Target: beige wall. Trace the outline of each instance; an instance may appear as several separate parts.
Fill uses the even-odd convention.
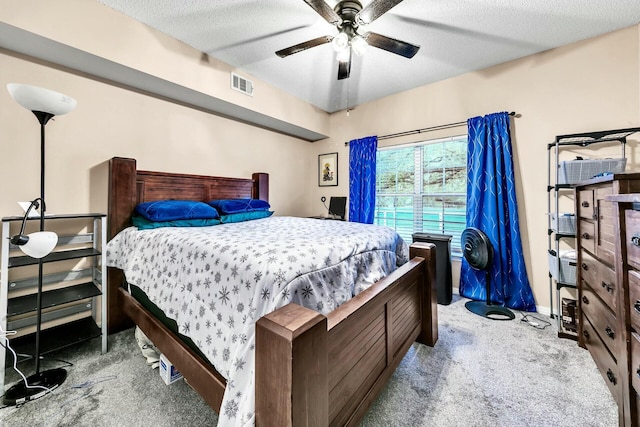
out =
[[[313,166],[313,158],[308,155],[310,143],[188,108],[32,62],[0,52],[0,65],[3,87],[8,82],[25,82],[59,91],[75,98],[78,102],[77,108],[67,115],[57,117],[46,126],[46,199],[49,213],[69,213],[103,209],[107,201],[92,203],[90,195],[92,172],[113,156],[137,158],[140,169],[246,177],[257,171],[270,173],[271,201],[278,214],[302,214],[309,201],[305,186],[299,179]],[[39,125],[34,115],[14,102],[4,87],[0,92],[0,127],[2,134],[0,145],[0,176],[3,182],[0,200],[0,216],[15,215],[21,212],[16,202],[35,198],[39,193]]]
[[[34,116],[13,102],[4,86],[10,82],[28,83],[64,93],[78,100],[78,107],[68,115],[56,118],[47,125],[46,182],[47,207],[50,214],[105,210],[104,163],[112,156],[135,157],[141,169],[246,177],[257,171],[270,173],[271,201],[277,213],[283,215],[303,215],[310,203],[307,187],[299,176],[306,176],[314,163],[308,142],[224,118],[106,83],[94,78],[0,49],[0,176],[3,182],[0,200],[0,216],[21,214],[16,202],[35,198],[39,193],[39,126]],[[318,133],[328,133],[328,114],[254,78],[255,96],[249,97],[230,89],[230,67],[198,52],[98,3],[79,0],[46,1],[42,0],[6,1],[0,9],[0,21],[129,67]],[[99,187],[100,197],[93,191]]]
[[[228,66],[202,57],[191,49],[92,1],[68,0],[54,2],[27,0],[3,3],[0,20],[38,34],[308,129],[331,135],[329,139],[312,144],[97,81],[88,77],[0,50],[0,84],[26,82],[62,92],[79,100],[76,111],[57,118],[47,126],[47,197],[49,212],[64,213],[104,210],[103,163],[113,156],[136,157],[142,169],[248,177],[254,170],[271,173],[271,202],[279,215],[305,215],[324,212],[319,196],[348,195],[348,151],[343,141],[373,134],[386,134],[465,120],[469,117],[507,110],[521,114],[513,122],[514,151],[523,242],[529,276],[540,308],[548,307],[546,211],[547,144],[558,134],[637,126],[640,122],[640,37],[638,26],[427,86],[356,107],[347,117],[346,111],[329,115],[258,81],[267,97],[248,98],[229,90]],[[33,199],[38,193],[38,123],[32,115],[13,102],[6,91],[0,87],[0,216],[20,214],[16,201]],[[339,152],[339,187],[317,187],[317,154]],[[629,147],[630,169],[640,168],[636,145],[639,135]],[[432,138],[464,133],[464,127],[427,135]],[[618,148],[603,148],[597,155],[618,155]],[[414,141],[424,137],[413,137],[402,140],[387,140],[387,144]],[[73,16],[60,26],[56,15]]]
[[[549,290],[547,260],[547,145],[556,135],[640,126],[639,26],[634,26],[617,32],[415,89],[357,107],[348,114],[341,112],[331,115],[331,138],[313,144],[316,154],[338,151],[339,155],[340,186],[329,189],[321,188],[310,178],[311,202],[315,210],[321,209],[319,196],[348,195],[348,169],[348,149],[343,141],[370,135],[382,135],[466,120],[470,117],[501,111],[516,111],[520,116],[512,121],[513,150],[515,159],[520,221],[527,267],[537,303],[541,311],[549,310]],[[387,145],[466,133],[466,127],[454,129],[381,142]],[[637,145],[640,134],[636,134],[628,145],[629,169],[640,170]],[[588,151],[583,153],[586,157],[607,156],[620,157],[619,147],[601,147],[596,152]],[[565,151],[565,159],[573,158],[580,150],[573,152]],[[454,274],[454,288],[458,283],[458,274]],[[572,207],[566,200],[563,206]]]
[[[323,134],[328,134],[328,117],[327,113],[244,72],[238,71],[241,76],[251,79],[254,83],[254,96],[250,97],[230,89],[230,71],[237,71],[227,64],[207,56],[188,46],[95,1],[77,0],[22,0],[18,1],[3,1],[0,10],[0,21],[63,44],[131,68],[269,116]]]

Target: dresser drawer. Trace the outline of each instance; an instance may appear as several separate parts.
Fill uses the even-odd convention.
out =
[[[628,264],[636,268],[640,269],[640,211],[630,210],[625,210],[626,232],[626,246],[627,250]]]
[[[640,388],[640,336],[634,332],[635,333],[631,333],[631,368],[630,375],[632,379],[632,384],[637,393]]]
[[[598,209],[596,253],[599,259],[600,259],[613,266],[615,259],[615,249],[616,245],[615,222],[613,203],[598,198],[597,203]],[[608,188],[606,194],[610,194],[611,192],[610,188]]]
[[[580,303],[580,307],[583,313],[588,319],[595,330],[612,354],[617,354],[617,343],[619,340],[616,317],[610,309],[606,307],[602,301],[588,285],[583,280],[582,285],[582,297]]]
[[[595,248],[596,246],[595,224],[592,222],[583,220],[579,220],[579,224],[580,246],[592,254],[596,254]]]
[[[617,291],[615,271],[599,261],[591,255],[585,251],[581,251],[581,256],[580,271],[581,277],[612,311],[616,312],[617,300]]]
[[[579,202],[578,209],[578,214],[580,218],[591,219],[595,219],[594,214],[594,194],[593,190],[579,190],[578,193]]]
[[[585,345],[591,354],[609,389],[615,401],[620,405],[621,399],[621,383],[617,365],[615,360],[607,350],[607,349],[594,330],[592,325],[583,316],[583,334]]]
[[[592,255],[588,252],[581,249],[580,252],[580,264],[579,268],[580,274],[581,279],[588,283],[591,286],[595,288],[595,284],[598,282],[599,270],[603,265]]]
[[[629,289],[630,315],[630,321],[631,325],[636,331],[640,332],[640,273],[635,271],[629,271],[628,274]]]

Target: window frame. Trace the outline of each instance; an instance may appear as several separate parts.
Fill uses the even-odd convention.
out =
[[[434,235],[441,234],[452,234],[451,252],[452,258],[462,258],[460,239],[461,233],[466,227],[467,167],[467,149],[465,144],[464,165],[443,163],[440,167],[430,169],[436,171],[440,168],[443,172],[442,180],[446,180],[446,170],[454,168],[459,168],[464,171],[464,189],[460,192],[453,191],[438,193],[430,193],[425,191],[425,174],[430,170],[424,167],[424,147],[429,145],[442,144],[449,142],[455,142],[467,144],[468,134],[461,134],[455,136],[387,146],[378,148],[378,153],[385,151],[407,149],[413,149],[413,192],[380,193],[378,177],[376,181],[376,199],[374,220],[375,224],[390,226],[406,236],[406,232],[410,229],[409,242],[413,233],[420,232],[429,233]],[[441,198],[440,218],[437,227],[426,229],[425,224],[429,224],[429,220],[425,220],[424,201],[428,197]],[[398,220],[398,210],[397,202],[398,198],[409,198],[412,211],[410,227],[403,226],[402,220]],[[446,198],[462,198],[464,202],[461,212],[456,213],[450,208],[448,215],[462,215],[462,221],[448,221],[444,218],[447,213]],[[385,214],[381,214],[379,199],[393,197],[392,209]],[[388,212],[392,212],[392,219],[388,217]],[[454,224],[463,224],[458,227]]]

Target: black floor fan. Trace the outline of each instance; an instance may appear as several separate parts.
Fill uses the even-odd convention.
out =
[[[464,305],[468,310],[478,315],[495,320],[511,320],[515,318],[514,313],[508,308],[492,304],[490,300],[490,271],[493,261],[493,246],[485,233],[478,229],[473,227],[469,227],[462,232],[461,239],[464,257],[471,267],[476,270],[484,270],[486,274],[486,302],[478,301],[469,301]]]

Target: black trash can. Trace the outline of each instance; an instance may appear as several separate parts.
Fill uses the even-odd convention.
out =
[[[435,244],[436,250],[436,280],[437,298],[438,304],[449,305],[452,300],[452,280],[451,253],[450,246],[453,235],[441,234],[417,233],[412,234],[413,242],[425,242]]]

